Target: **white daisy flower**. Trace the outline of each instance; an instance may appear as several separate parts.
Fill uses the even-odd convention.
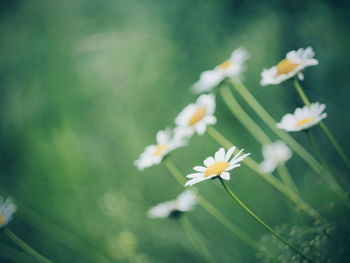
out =
[[[198,81],[192,85],[192,90],[196,93],[200,93],[210,91],[219,85],[221,81],[225,78],[225,76],[222,71],[214,69],[215,70],[210,70],[202,72]]]
[[[161,163],[164,157],[172,151],[187,144],[188,135],[185,130],[177,130],[171,131],[170,127],[164,130],[158,131],[156,136],[156,140],[157,144],[146,147],[143,153],[140,155],[139,159],[134,162],[134,164],[139,170],[143,170],[148,167]]]
[[[209,91],[213,89],[223,80],[227,77],[240,77],[241,73],[245,71],[245,67],[244,62],[249,58],[249,54],[244,47],[240,47],[233,51],[230,58],[228,60],[217,66],[212,70],[205,71],[200,75],[200,79],[194,84],[193,84],[192,88],[195,93],[200,93]]]
[[[293,114],[288,114],[284,115],[282,119],[276,126],[281,129],[288,131],[299,131],[307,129],[317,124],[323,119],[327,117],[327,114],[322,112],[326,109],[325,104],[321,104],[317,102],[312,104],[309,106],[305,106],[302,108],[297,108]]]
[[[215,102],[215,94],[204,94],[199,96],[196,103],[192,103],[185,107],[178,115],[175,120],[176,125],[178,126],[176,130],[183,134],[187,134],[191,135],[195,132],[200,135],[204,134],[208,125],[212,125],[216,123],[216,118],[214,115],[216,103]]]
[[[313,58],[315,54],[312,48],[309,47],[305,49],[301,48],[296,51],[291,51],[287,53],[286,58],[281,61],[275,66],[268,69],[264,69],[261,74],[262,79],[261,80],[261,85],[264,86],[271,84],[278,84],[297,75],[298,75],[299,79],[303,81],[303,75],[301,71],[306,67],[311,66],[318,65],[318,60]]]
[[[215,157],[210,157],[206,158],[203,162],[205,166],[197,166],[193,168],[196,172],[185,176],[192,179],[186,182],[185,186],[191,186],[202,181],[210,179],[218,176],[225,180],[230,180],[230,175],[229,171],[235,168],[241,166],[238,163],[245,159],[250,153],[242,155],[243,149],[240,151],[230,160],[231,157],[236,148],[235,145],[228,150],[226,154],[224,148],[220,148],[215,154]]]
[[[6,201],[1,195],[0,198],[0,228],[4,227],[6,225],[11,221],[13,213],[18,209],[11,198],[7,198]]]
[[[278,165],[284,163],[291,158],[292,154],[292,152],[288,147],[283,141],[279,140],[271,144],[263,146],[262,152],[264,158],[263,162],[259,164],[259,170],[263,173],[270,173],[274,171]]]
[[[195,192],[190,190],[187,190],[183,192],[174,200],[161,203],[152,208],[148,211],[148,217],[153,218],[164,218],[173,216],[177,216],[185,212],[187,212],[193,209],[197,202]]]
[[[221,64],[216,67],[215,69],[219,70],[224,73],[225,77],[239,77],[242,72],[245,71],[245,67],[244,62],[249,58],[249,54],[246,50],[245,48],[241,47],[233,51],[229,60],[227,60]]]

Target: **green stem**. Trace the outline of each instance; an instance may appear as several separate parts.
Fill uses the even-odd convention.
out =
[[[322,120],[319,124],[322,130],[330,142],[344,162],[349,169],[350,169],[350,162],[348,158],[343,150],[340,145],[332,134],[328,127],[326,125]]]
[[[291,189],[298,195],[300,195],[296,185],[295,185],[294,181],[287,168],[285,164],[282,163],[277,166],[277,170],[281,179],[283,183]]]
[[[297,188],[292,179],[290,174],[285,165],[286,164],[280,163],[282,164],[278,164],[277,169],[278,174],[281,181],[290,189],[297,195],[300,197],[300,194]],[[297,214],[296,214],[294,210],[295,210],[294,205],[290,203],[287,204],[287,205],[290,210],[291,216],[291,220],[295,225],[295,221],[299,218]]]
[[[0,244],[0,255],[2,259],[7,259],[11,262],[26,263],[35,263],[34,259],[25,253],[11,247],[5,246],[7,245]]]
[[[83,259],[88,262],[96,262],[95,256],[90,251],[94,251],[93,246],[87,243],[81,239],[72,232],[67,230],[56,224],[50,220],[38,214],[32,209],[28,207],[17,199],[15,201],[19,208],[18,216],[23,218],[39,231],[46,234],[50,234],[50,237],[65,247],[70,249],[78,254]],[[105,262],[109,261],[107,257],[102,254],[98,254],[98,258]],[[8,193],[5,189],[0,186],[0,190],[4,195],[11,196],[12,194]]]
[[[316,153],[319,157],[323,166],[326,170],[326,172],[320,174],[324,175],[323,176],[325,180],[335,191],[338,195],[339,197],[350,210],[350,202],[348,193],[343,189],[342,184],[335,178],[337,178],[335,174],[331,169],[316,142],[310,130],[306,130],[307,134],[313,148]]]
[[[233,234],[249,246],[259,251],[259,247],[255,240],[251,238],[238,227],[234,224],[225,216],[218,210],[199,193],[197,191],[196,195],[198,202],[203,208],[207,210],[209,214],[210,214],[223,225]],[[186,180],[168,156],[163,162],[169,171],[177,181],[180,185],[184,187]]]
[[[282,130],[277,128],[274,120],[261,105],[253,96],[249,91],[240,81],[231,79],[232,83],[240,95],[244,98],[247,103],[256,113],[269,127],[270,129],[286,143],[306,162],[310,165],[311,168],[317,172],[321,172],[321,165],[317,161],[305,148],[292,138],[289,134]]]
[[[333,147],[349,169],[350,169],[350,161],[346,155],[342,148],[333,135],[329,129],[323,121],[322,120],[319,124],[323,132]],[[294,81],[294,86],[298,94],[306,106],[310,106],[311,105],[310,101],[306,95],[298,80],[296,78]]]
[[[185,215],[181,215],[178,220],[179,223],[184,232],[192,244],[199,254],[200,255],[208,262],[216,262],[216,261],[212,256],[208,249],[206,247],[203,241],[198,233],[194,228],[188,219]]]
[[[286,245],[295,252],[310,262],[315,262],[312,260],[306,255],[298,249],[293,245],[279,235],[267,224],[261,219],[243,203],[233,191],[228,187],[224,181],[220,178],[220,181],[225,189],[232,199],[238,203],[246,212],[262,226],[278,239]]]
[[[220,93],[223,100],[229,109],[232,113],[246,128],[262,145],[270,144],[272,142],[271,141],[268,137],[263,131],[250,117],[239,104],[230,91],[229,87],[227,86],[223,86],[225,87],[220,88]]]
[[[264,131],[255,123],[239,104],[230,91],[229,87],[227,86],[220,89],[221,96],[227,106],[230,110],[240,121],[247,129],[262,145],[271,144],[271,141]],[[283,163],[283,167],[279,169],[282,181],[286,186],[291,188],[295,193],[299,195],[299,193],[296,186],[285,165]]]
[[[27,253],[30,255],[39,262],[44,263],[52,263],[52,261],[46,258],[37,252],[28,245],[11,231],[9,229],[5,228],[4,231],[5,234],[15,243]]]
[[[210,137],[212,137],[212,139],[222,146],[227,149],[233,146],[233,144],[225,137],[218,131],[213,127],[212,126],[208,126],[207,128],[207,132]]]
[[[298,208],[299,208],[305,212],[311,217],[317,220],[317,222],[326,222],[326,220],[314,209],[298,196],[296,193],[286,186],[279,180],[272,175],[267,173],[261,173],[258,163],[254,161],[251,157],[246,157],[243,162],[252,170],[254,171],[275,188],[284,195],[291,201],[296,204]],[[210,126],[207,131],[210,136],[221,145],[226,148],[230,148],[233,144],[214,128]],[[236,151],[240,151],[237,148]]]
[[[300,84],[297,79],[294,79],[294,86],[298,94],[305,105],[309,107],[311,104],[311,103],[304,92]]]

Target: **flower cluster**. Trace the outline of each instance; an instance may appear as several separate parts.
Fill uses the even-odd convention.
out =
[[[135,166],[140,170],[161,163],[164,158],[174,150],[180,147],[187,145],[189,138],[194,134],[202,135],[206,132],[207,126],[216,124],[217,119],[214,115],[215,111],[215,94],[201,94],[195,102],[190,104],[183,109],[175,119],[176,127],[172,130],[169,128],[163,131],[159,131],[156,136],[156,144],[148,146],[135,162]],[[269,69],[264,69],[261,74],[261,85],[276,84],[280,83],[297,75],[301,79],[303,79],[302,70],[309,66],[317,65],[318,61],[314,57],[315,53],[311,47],[305,49],[301,48],[296,51],[292,51],[288,52],[285,59]],[[212,90],[216,87],[226,78],[239,79],[246,68],[245,61],[249,58],[249,54],[245,48],[241,47],[233,51],[229,59],[212,69],[202,73],[199,80],[193,84],[192,88],[195,93],[207,92]],[[293,114],[286,114],[277,125],[278,128],[288,131],[298,131],[310,128],[318,123],[328,115],[324,113],[325,105],[317,102],[302,108],[297,108]],[[264,161],[260,164],[259,169],[264,173],[269,173],[273,171],[279,163],[287,161],[290,157],[291,153],[287,146],[281,141],[269,146],[264,146],[263,151]],[[200,168],[196,167],[198,173],[187,175],[191,179],[186,185],[191,185],[202,180],[211,178],[213,174],[209,175],[205,173],[202,175],[205,168]],[[215,174],[225,179],[227,170],[222,174]],[[210,166],[207,161],[206,168]]]
[[[210,179],[219,179],[233,199],[275,236],[263,236],[261,240],[262,251],[269,251],[269,254],[257,254],[264,262],[268,262],[277,260],[283,262],[305,262],[306,254],[312,254],[317,260],[331,262],[336,255],[335,263],[340,257],[348,261],[342,249],[337,249],[335,254],[331,255],[325,252],[325,248],[335,246],[328,240],[329,224],[318,228],[305,229],[298,227],[289,228],[284,226],[274,231],[251,211],[247,206],[243,204],[233,192],[228,189],[224,180],[230,180],[232,171],[240,166],[244,159],[254,161],[249,156],[250,154],[231,146],[226,150],[222,148],[218,149],[215,154],[204,159],[203,165],[193,166],[194,173],[186,174],[187,180],[184,184],[185,188]],[[163,162],[165,158],[178,148],[187,146],[192,135],[204,135],[209,126],[217,124],[217,118],[214,114],[216,106],[215,95],[211,92],[223,81],[228,78],[237,81],[241,81],[243,73],[246,69],[245,62],[250,57],[245,48],[241,47],[233,51],[229,59],[211,69],[200,74],[199,80],[192,85],[192,92],[197,93],[205,93],[198,96],[195,102],[188,104],[174,119],[175,128],[168,127],[156,133],[155,143],[146,147],[134,164],[140,171]],[[303,70],[310,66],[318,65],[318,60],[314,59],[315,54],[312,47],[288,52],[283,60],[269,69],[263,69],[260,82],[262,86],[279,84],[293,77],[304,80]],[[310,129],[327,117],[325,104],[316,103],[307,103],[305,107],[295,109],[294,113],[285,114],[275,126],[287,132],[296,132]],[[196,190],[185,190],[172,200],[158,204],[150,209],[147,214],[149,218],[177,218],[193,209],[197,203]],[[252,169],[263,177],[274,172],[277,167],[287,162],[292,156],[293,152],[284,141],[279,140],[262,146],[263,161]],[[0,195],[0,229],[5,227],[11,220],[13,215],[17,208],[11,198],[5,199]],[[301,198],[293,193],[293,188],[285,195],[297,202],[302,202]],[[302,248],[301,253],[287,242],[300,243]],[[284,183],[288,189],[288,183],[283,182],[283,177],[279,182]],[[286,240],[274,237],[287,236]],[[308,209],[303,203],[297,203],[302,207]],[[274,254],[274,259],[270,258],[270,254]],[[268,135],[266,142],[270,142]],[[292,149],[292,143],[288,144]],[[266,248],[267,243],[271,246]]]
[[[294,50],[287,53],[286,58],[281,61],[276,65],[268,69],[264,69],[261,74],[261,85],[264,86],[272,84],[279,84],[297,75],[300,80],[305,79],[302,72],[306,67],[318,65],[318,60],[314,59],[315,54],[312,47],[305,48],[305,49],[301,48],[295,51]],[[322,112],[325,110],[326,106],[317,102],[302,108],[297,108],[293,114],[287,114],[282,118],[281,122],[277,124],[277,127],[286,131],[299,131],[307,129],[317,124],[323,119],[327,117],[327,114]]]
[[[159,131],[156,136],[156,144],[148,146],[140,156],[133,164],[140,170],[161,163],[173,150],[187,145],[189,140],[194,134],[203,135],[206,131],[208,126],[216,124],[217,119],[214,115],[216,105],[214,93],[200,95],[195,102],[188,105],[181,111],[175,119],[176,128],[172,129],[168,128],[163,131]],[[201,166],[194,167],[196,173],[186,175],[190,180],[186,182],[185,186],[191,186],[199,182],[209,179],[219,177],[226,180],[230,179],[229,171],[241,165],[239,163],[250,154],[241,155],[243,150],[239,151],[233,158],[231,158],[236,148],[232,146],[227,152],[222,148],[215,153],[215,157],[208,157],[204,162],[205,167]],[[200,79],[191,87],[195,93],[208,92],[212,90],[222,82],[226,78],[240,78],[242,73],[245,69],[244,63],[249,57],[249,53],[242,47],[233,51],[229,59],[212,69],[204,72],[200,75]],[[180,212],[189,211],[192,207],[193,201],[192,192],[186,191],[175,200],[162,203],[151,209],[148,213],[149,217],[167,217]]]
[[[180,147],[187,145],[190,137],[194,134],[202,135],[206,132],[207,126],[216,124],[217,119],[214,115],[215,111],[215,94],[203,94],[199,96],[195,102],[188,105],[181,111],[175,119],[176,128],[172,129],[168,128],[163,131],[159,131],[156,136],[156,144],[148,146],[135,162],[135,166],[140,170],[161,163],[164,158],[174,150]],[[278,84],[295,76],[303,79],[302,71],[308,66],[317,65],[318,61],[314,57],[315,53],[311,47],[305,49],[301,48],[295,51],[288,52],[285,59],[269,69],[264,69],[261,74],[261,85]],[[221,83],[225,78],[240,79],[242,74],[246,69],[245,62],[249,57],[249,54],[243,46],[233,51],[229,59],[210,70],[202,72],[198,81],[192,85],[192,89],[195,93],[199,93],[211,91]],[[219,177],[225,180],[230,180],[230,175],[229,171],[241,165],[239,163],[250,154],[239,155],[243,152],[239,151],[230,161],[230,159],[236,147],[232,147],[227,152],[222,148],[217,151],[214,157],[209,157],[203,161],[204,166],[198,166],[194,167],[195,172],[187,175],[188,180],[185,185],[190,186],[205,180]],[[310,128],[315,125],[328,115],[324,113],[325,105],[318,103],[314,103],[309,106],[301,108],[297,108],[293,114],[286,114],[277,125],[278,128],[288,131],[298,131]],[[262,150],[264,159],[259,166],[260,173],[272,173],[278,165],[283,163],[291,158],[292,152],[283,141],[277,141],[269,145],[264,145]],[[165,207],[169,208],[168,202],[160,206],[159,211],[166,211]]]
[[[200,95],[195,102],[190,104],[183,109],[175,119],[176,126],[173,130],[169,129],[158,132],[156,138],[157,144],[148,146],[135,163],[140,170],[162,162],[167,155],[177,148],[187,145],[189,140],[194,134],[204,135],[209,125],[216,125],[217,119],[214,115],[216,106],[214,93]],[[283,116],[280,122],[275,126],[287,132],[295,132],[309,129],[322,121],[328,115],[324,112],[326,106],[318,102],[311,103],[301,94],[300,87],[297,79],[304,80],[303,70],[307,67],[317,65],[318,61],[314,58],[315,54],[312,47],[288,52],[285,58],[276,65],[262,71],[260,84],[264,86],[272,84],[279,84],[295,76],[295,85],[303,100],[307,102],[303,108],[296,108],[293,114],[289,113]],[[240,163],[250,155],[233,146],[228,149],[221,148],[203,161],[203,165],[192,167],[195,172],[185,175],[188,179],[184,186],[191,186],[210,179],[219,179],[231,197],[258,222],[279,239],[279,245],[288,248],[288,252],[292,252],[297,254],[287,254],[288,262],[302,262],[309,259],[307,251],[297,249],[265,223],[256,215],[229,189],[224,180],[230,180],[233,169],[240,167]],[[211,92],[227,78],[233,80],[231,84],[236,87],[242,97],[246,96],[242,90],[243,85],[235,85],[240,84],[245,67],[245,62],[249,57],[249,53],[242,47],[233,51],[229,59],[221,64],[200,74],[199,80],[191,86],[194,93]],[[263,161],[259,164],[255,164],[253,159],[249,158],[250,167],[264,178],[269,174],[273,173],[275,169],[289,160],[294,152],[287,146],[287,141],[278,140],[272,143],[263,145],[262,149]],[[150,218],[160,218],[173,217],[177,218],[185,212],[191,211],[196,202],[195,194],[188,190],[182,193],[174,200],[161,203],[147,211]],[[319,215],[311,207],[305,206],[302,199],[297,198],[298,191],[286,167],[281,166],[281,179],[266,180],[284,193],[289,199],[305,209],[309,209],[308,214],[319,219]],[[247,90],[249,99],[244,99],[249,103],[256,103]],[[214,139],[216,132],[212,127],[210,134]],[[267,135],[262,134],[266,142],[271,141]],[[275,131],[274,123],[270,122],[269,126]],[[295,145],[289,141],[289,146],[295,150]],[[278,135],[283,139],[290,137]],[[245,114],[245,118],[249,118],[249,114]],[[249,122],[246,127],[252,127]],[[282,184],[286,187],[276,187]],[[244,123],[243,117],[239,120]],[[233,113],[232,107],[228,105]],[[315,239],[314,243],[320,241]],[[256,111],[256,107],[251,107]],[[262,130],[257,132],[264,133]],[[223,141],[216,138],[217,141]]]
[[[175,119],[175,124],[177,125],[173,130],[169,128],[163,131],[159,131],[156,136],[156,144],[148,146],[140,156],[138,160],[135,161],[135,166],[140,170],[142,170],[153,165],[159,164],[169,153],[178,148],[187,145],[189,138],[195,133],[202,135],[204,134],[208,125],[212,125],[216,123],[216,117],[214,116],[215,110],[215,94],[203,94],[198,97],[195,103],[191,103],[182,110]]]

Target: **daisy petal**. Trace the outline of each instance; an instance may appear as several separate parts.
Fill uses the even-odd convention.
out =
[[[196,126],[196,128],[195,128],[198,134],[199,135],[203,135],[205,133],[206,129],[206,124],[202,123],[198,123]]]
[[[213,157],[209,157],[205,159],[204,162],[203,162],[206,167],[207,167],[213,164],[214,162],[215,164],[215,159]]]
[[[297,75],[300,81],[301,79],[301,81],[304,80],[304,76],[302,72],[299,72]]]
[[[230,173],[226,172],[222,172],[224,173],[221,173],[220,177],[225,180],[229,180],[230,178]]]
[[[244,150],[245,149],[241,149],[232,159],[231,161],[234,161]]]
[[[205,172],[206,171],[206,167],[200,166],[195,166],[193,169],[196,171],[201,172]]]
[[[163,130],[159,131],[158,131],[156,135],[156,140],[158,144],[167,144],[168,138],[166,130],[163,131]]]
[[[202,177],[203,175],[203,173],[194,173],[186,175],[187,178],[191,178]]]
[[[240,167],[242,165],[238,164],[232,164],[234,165],[230,165],[225,171],[229,171],[237,167]]]
[[[238,158],[234,159],[230,162],[230,164],[234,164],[242,161],[248,156],[251,154],[249,153],[244,155],[243,155]]]
[[[233,147],[229,148],[226,154],[225,159],[226,162],[229,160],[235,150],[236,147],[235,146],[231,146]]]
[[[266,160],[261,163],[260,163],[258,168],[261,173],[270,173],[274,171],[276,169],[277,165],[275,162],[268,160]]]
[[[215,154],[215,160],[216,162],[220,161],[224,161],[225,156],[225,152],[224,148],[220,148]]]
[[[190,180],[185,183],[185,186],[191,186],[202,181],[207,180],[206,178],[194,178]]]

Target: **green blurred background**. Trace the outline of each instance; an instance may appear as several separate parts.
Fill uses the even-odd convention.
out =
[[[105,0],[46,1],[1,0],[0,5],[0,168],[0,193],[5,196],[12,195],[19,207],[9,228],[39,252],[56,262],[203,262],[174,220],[151,220],[146,217],[147,210],[157,203],[172,199],[183,190],[162,165],[150,168],[141,173],[133,166],[133,162],[148,144],[154,144],[156,131],[171,125],[178,112],[197,97],[188,90],[202,71],[209,69],[225,60],[236,47],[245,46],[251,54],[245,79],[246,84],[276,120],[302,104],[290,84],[264,87],[259,86],[261,70],[276,63],[291,49],[312,46],[321,65],[306,70],[303,84],[311,100],[326,103],[328,116],[326,121],[344,148],[348,150],[349,99],[349,3],[345,1],[225,1]],[[252,209],[273,226],[294,224],[295,216],[305,224],[311,223],[298,211],[290,211],[291,207],[284,197],[247,168],[241,167],[229,184]],[[189,218],[218,262],[259,262],[255,256],[256,252],[231,234],[202,208],[198,206]],[[295,154],[288,164],[304,198],[334,221],[347,219],[344,210],[319,177]],[[198,188],[218,209],[256,240],[266,233],[226,196],[217,183],[203,183]],[[217,101],[217,129],[239,146],[252,153],[256,160],[261,161],[261,146],[229,112],[218,96]],[[183,173],[191,173],[191,168],[216,151],[219,146],[207,136],[194,136],[189,146],[176,151],[172,157]],[[318,130],[317,135],[325,153],[337,171],[347,181],[347,174],[338,158]],[[8,247],[17,248],[2,234],[0,242]],[[296,138],[309,147],[304,134],[295,134]],[[3,249],[0,261],[11,263]]]

